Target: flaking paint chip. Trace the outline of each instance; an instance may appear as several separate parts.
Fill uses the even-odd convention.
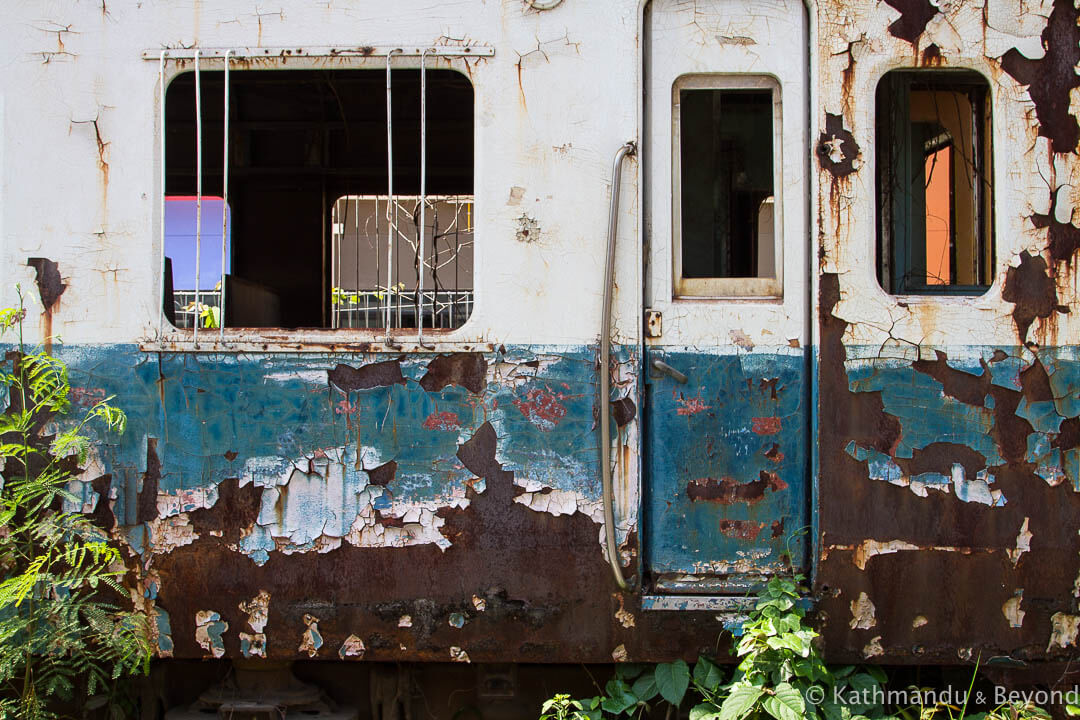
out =
[[[402,615],[398,621],[398,627],[404,628],[408,628],[412,627],[412,620],[411,615]]]
[[[343,659],[350,658],[362,658],[366,652],[366,648],[363,640],[354,634],[350,634],[343,643],[338,652],[339,658]]]
[[[624,644],[620,644],[612,651],[611,656],[615,662],[626,662],[628,659],[628,653]]]
[[[461,648],[456,646],[452,646],[449,651],[452,661],[459,662],[470,663],[471,661],[467,653]]]

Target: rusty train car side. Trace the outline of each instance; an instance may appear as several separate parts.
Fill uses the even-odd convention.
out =
[[[30,290],[30,327],[70,364],[77,403],[112,395],[130,418],[123,438],[100,437],[74,492],[125,550],[131,599],[155,620],[158,657],[560,663],[691,659],[740,622],[748,593],[773,574],[808,575],[830,660],[953,665],[980,656],[1016,665],[1071,658],[1080,632],[1080,373],[1077,299],[1080,13],[1072,1],[852,0],[530,2],[281,3],[273,12],[249,2],[53,3],[0,9],[6,72],[0,84],[0,253],[3,305],[13,304],[15,282]],[[611,303],[611,364],[600,367],[602,313]],[[604,286],[608,231],[614,228],[614,283]]]

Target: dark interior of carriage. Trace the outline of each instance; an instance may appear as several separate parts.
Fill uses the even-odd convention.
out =
[[[335,292],[333,231],[333,210],[341,197],[386,196],[388,183],[386,74],[384,70],[234,70],[230,70],[228,199],[230,222],[224,325],[235,327],[331,327],[334,305],[341,292]],[[451,70],[429,69],[426,74],[427,120],[427,194],[456,197],[471,196],[473,189],[473,90],[466,76]],[[166,197],[193,197],[196,193],[196,73],[186,71],[170,82],[166,99]],[[420,189],[420,71],[395,69],[392,74],[394,195],[415,197]],[[223,71],[201,71],[202,195],[222,196],[224,93]],[[221,253],[221,205],[218,199],[215,232],[204,204],[202,260]],[[221,266],[207,260],[209,278],[198,283],[209,298]],[[175,320],[179,308],[168,297],[165,310]],[[165,283],[181,290],[177,278],[165,277]],[[169,258],[168,266],[178,266],[178,258]],[[354,258],[356,262],[373,262],[375,258]],[[409,280],[410,257],[403,284]]]

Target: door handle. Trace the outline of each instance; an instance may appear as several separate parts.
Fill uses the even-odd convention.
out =
[[[663,361],[658,359],[653,359],[651,364],[654,369],[669,376],[681,384],[686,384],[688,381],[688,377],[678,370]]]

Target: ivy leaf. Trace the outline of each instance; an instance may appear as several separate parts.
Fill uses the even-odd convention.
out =
[[[717,720],[720,716],[719,712],[717,707],[711,703],[705,702],[694,706],[690,711],[689,716],[689,720]]]
[[[802,720],[806,708],[802,695],[790,683],[780,683],[776,688],[774,694],[766,698],[762,704],[765,710],[777,720]]]
[[[646,670],[637,678],[632,687],[632,692],[640,701],[647,702],[652,699],[660,692],[655,680],[655,675],[653,670]]]
[[[662,663],[657,665],[655,671],[655,681],[661,695],[671,704],[677,706],[681,703],[689,684],[690,675],[689,666],[681,659],[671,663]]]
[[[605,688],[607,696],[602,703],[603,710],[614,715],[618,715],[631,708],[636,706],[638,701],[637,697],[633,694],[627,684],[618,678],[614,678],[606,684]]]
[[[749,713],[763,692],[761,687],[742,683],[733,686],[730,693],[722,705],[718,720],[740,720]]]
[[[723,673],[717,665],[704,656],[700,656],[694,668],[693,674],[694,682],[700,687],[710,692],[715,692],[723,680]]]

